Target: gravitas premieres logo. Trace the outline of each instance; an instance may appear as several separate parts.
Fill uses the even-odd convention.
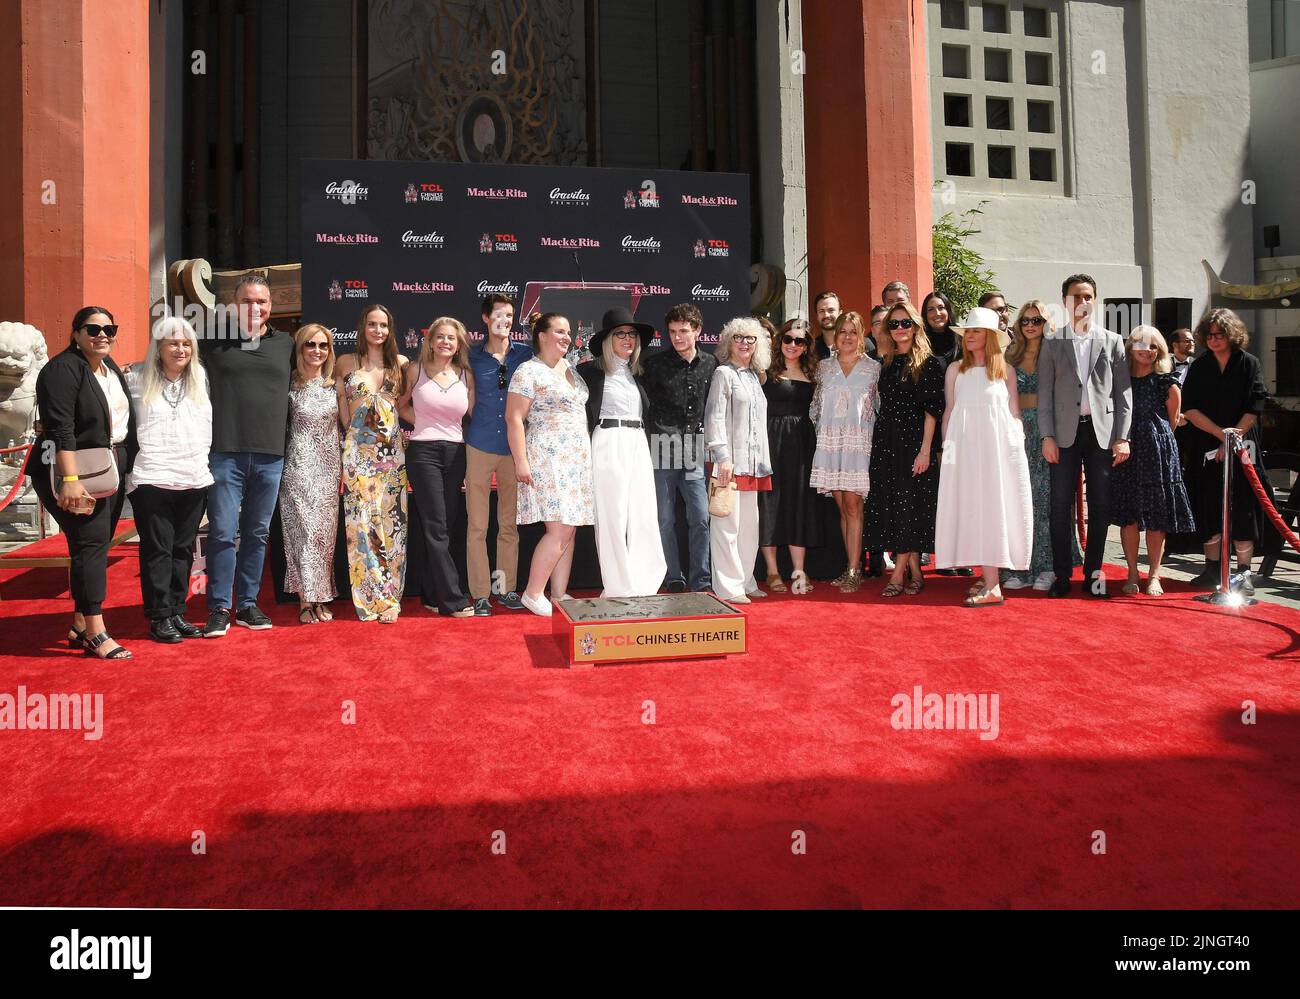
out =
[[[51,939],[50,968],[56,971],[68,970],[73,971],[98,970],[112,971],[129,970],[135,980],[149,979],[151,972],[151,936],[81,936],[80,930],[73,928],[68,936],[56,936]]]
[[[501,294],[516,298],[519,296],[519,287],[509,282],[504,282],[497,284],[492,284],[485,280],[478,283],[477,288],[477,295],[484,296],[491,294]]]
[[[468,187],[466,192],[469,197],[501,200],[510,199],[525,199],[529,196],[526,191],[513,188],[490,188]]]
[[[720,285],[713,288],[706,288],[697,283],[691,290],[691,296],[693,300],[708,301],[728,301],[730,297],[730,291],[724,286]]]
[[[600,240],[583,237],[556,237],[542,236],[540,240],[540,246],[547,247],[565,249],[594,248],[600,248]]]
[[[624,252],[651,253],[659,253],[661,249],[660,241],[652,237],[637,239],[630,234],[624,236],[621,244]]]
[[[555,205],[573,205],[586,206],[590,204],[591,199],[590,195],[581,189],[574,191],[566,192],[554,187],[550,192],[550,204]]]
[[[426,249],[442,249],[445,244],[445,237],[436,231],[422,234],[415,233],[410,229],[403,233],[401,241],[403,248]]]
[[[331,182],[325,187],[326,198],[336,200],[343,204],[354,205],[359,201],[368,201],[368,188],[361,185],[357,182],[352,180],[344,180],[336,182]]]

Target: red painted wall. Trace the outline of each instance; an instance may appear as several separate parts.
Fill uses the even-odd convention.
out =
[[[904,279],[918,301],[930,288],[932,277],[932,175],[925,0],[804,0],[802,30],[808,69],[804,77],[806,172],[811,297],[826,287],[839,292],[842,306],[865,312],[878,302],[879,291],[889,280]]]
[[[13,0],[0,7],[0,133],[13,147],[0,176],[0,319],[27,321],[43,330],[52,353],[68,344],[70,317],[85,303],[109,308],[123,329],[113,355],[122,361],[142,358],[148,335],[149,201],[149,0]]]

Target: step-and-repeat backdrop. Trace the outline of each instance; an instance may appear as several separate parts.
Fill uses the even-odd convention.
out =
[[[483,296],[500,291],[516,301],[516,337],[527,340],[526,318],[530,311],[558,311],[568,316],[583,345],[607,308],[621,304],[662,332],[664,312],[677,303],[694,302],[704,317],[702,343],[714,343],[725,320],[750,313],[748,179],[746,175],[644,170],[344,160],[304,160],[302,172],[302,320],[333,328],[339,350],[350,350],[363,309],[381,303],[394,312],[401,350],[413,355],[429,322],[446,314],[462,321],[475,339],[484,335],[479,306]]]

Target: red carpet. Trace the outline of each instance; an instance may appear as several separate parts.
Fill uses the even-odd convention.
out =
[[[55,646],[69,612],[62,569],[0,571],[0,692],[102,692],[105,722],[99,742],[70,731],[1,731],[0,904],[192,906],[367,906],[1292,907],[1300,905],[1300,695],[1296,688],[1300,614],[1265,603],[1233,617],[1195,602],[1175,583],[1165,598],[1049,601],[1039,594],[1016,596],[1001,610],[956,607],[966,582],[934,577],[921,597],[883,600],[876,585],[851,598],[820,584],[810,597],[774,596],[749,608],[751,655],[732,659],[563,670],[546,621],[504,611],[487,620],[438,620],[410,600],[397,627],[358,623],[341,602],[335,624],[298,627],[293,607],[270,608],[276,629],[163,648],[145,639],[134,558],[111,566],[109,628],[136,651],[134,664],[100,664]],[[889,701],[919,683],[926,691],[999,693],[999,736],[984,742],[972,731],[895,731]],[[1241,725],[1242,701],[1258,704],[1258,725]],[[340,723],[343,701],[356,702],[356,725]],[[206,856],[190,850],[195,829],[206,835]],[[656,724],[642,724],[644,701],[654,701]],[[1105,832],[1105,855],[1093,854],[1094,830]],[[806,855],[791,852],[796,830],[806,836]],[[505,855],[492,853],[495,830],[505,833]]]

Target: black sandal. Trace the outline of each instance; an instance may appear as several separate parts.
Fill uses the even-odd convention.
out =
[[[85,629],[77,629],[74,625],[69,630],[66,641],[70,649],[84,648],[83,641],[85,637]]]
[[[95,636],[83,638],[83,647],[85,655],[104,660],[120,660],[133,658],[132,653],[120,645],[111,652],[101,656],[95,650],[110,640],[110,636],[104,631]]]

